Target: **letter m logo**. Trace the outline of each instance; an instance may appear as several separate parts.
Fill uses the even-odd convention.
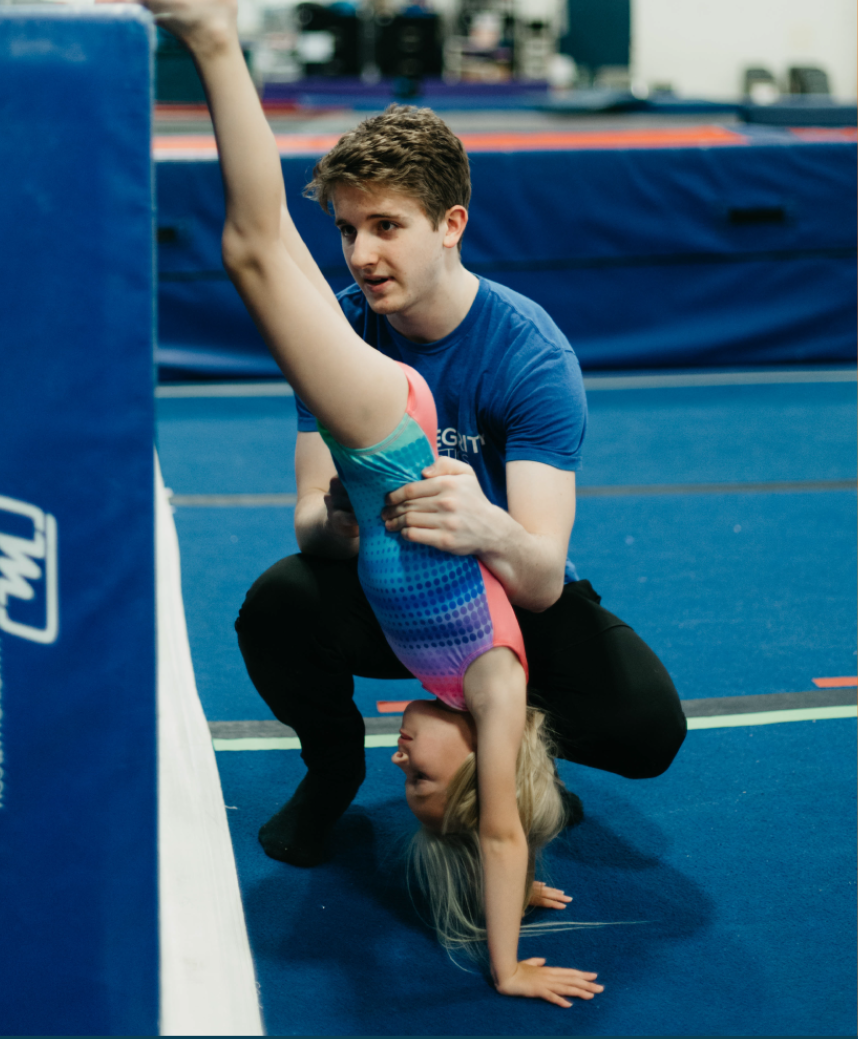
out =
[[[0,495],[0,630],[38,643],[49,644],[56,640],[59,628],[58,607],[57,543],[57,528],[55,518],[33,505]],[[10,600],[29,601],[44,599],[44,607],[40,611],[42,624],[25,623],[21,618],[13,619]],[[29,537],[9,533],[3,529],[3,512],[22,518],[30,525]]]

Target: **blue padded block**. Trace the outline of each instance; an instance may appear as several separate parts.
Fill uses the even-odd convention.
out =
[[[585,368],[631,368],[853,361],[855,346],[855,144],[846,141],[821,143],[802,140],[784,129],[747,136],[747,142],[721,147],[575,149],[471,154],[473,196],[463,254],[465,266],[534,299],[547,310],[570,340]],[[159,252],[159,361],[163,371],[265,376],[275,371],[261,339],[222,270],[219,249],[224,204],[217,161],[161,161],[157,165],[159,224],[175,229],[174,240]],[[281,160],[294,221],[335,290],[350,283],[334,223],[300,193],[312,174],[313,157],[295,156]]]
[[[153,274],[150,118],[151,19],[137,9],[0,8],[0,90],[3,130],[0,136],[0,273],[5,297],[0,313],[3,401],[0,418],[0,658],[2,673],[2,805],[0,809],[0,929],[2,940],[1,1022],[9,1034],[154,1034],[158,1033],[152,348]],[[45,552],[39,542],[39,526],[48,534]]]

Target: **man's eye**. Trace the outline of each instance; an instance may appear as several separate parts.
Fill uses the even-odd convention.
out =
[[[386,232],[395,229],[397,225],[390,221],[384,220],[386,221],[380,221],[379,225],[380,231]]]
[[[344,238],[353,237],[354,235],[354,229],[350,227],[344,226],[340,227],[341,234]]]

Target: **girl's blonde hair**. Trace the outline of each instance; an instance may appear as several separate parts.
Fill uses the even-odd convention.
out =
[[[409,889],[415,883],[428,903],[432,924],[442,945],[450,951],[457,948],[475,949],[475,944],[485,941],[483,874],[479,835],[479,807],[477,787],[476,758],[471,752],[448,785],[446,806],[440,830],[436,831],[423,827],[415,835],[409,848],[408,869]],[[524,732],[516,763],[516,794],[519,813],[529,849],[527,874],[522,903],[522,914],[527,908],[532,891],[539,852],[564,828],[565,812],[553,760],[552,746],[542,713],[528,706]]]

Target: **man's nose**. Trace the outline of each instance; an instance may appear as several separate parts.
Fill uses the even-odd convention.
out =
[[[352,246],[350,260],[353,267],[361,268],[373,266],[377,261],[377,253],[372,236],[358,232],[355,236]]]
[[[392,756],[391,761],[396,765],[402,767],[407,761],[407,756],[401,749],[397,749]]]

